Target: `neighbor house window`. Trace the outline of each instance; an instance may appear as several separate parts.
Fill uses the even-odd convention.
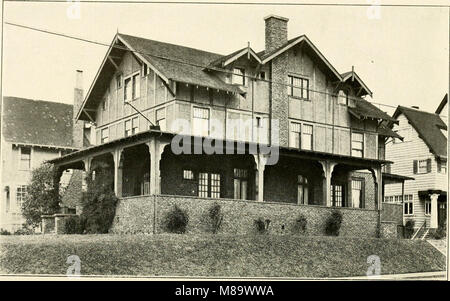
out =
[[[234,171],[234,199],[241,199],[245,200],[247,199],[248,179],[248,171],[245,169],[239,169],[235,168]]]
[[[137,132],[138,134],[139,126],[139,119],[138,117],[134,117],[133,119],[132,117],[132,135],[136,134]]]
[[[311,125],[304,124],[302,125],[301,142],[301,148],[307,150],[312,150],[313,140],[313,126]]]
[[[160,130],[163,131],[167,130],[166,129],[166,110],[165,108],[161,108],[156,111],[156,125],[160,126]]]
[[[403,205],[404,203],[404,215],[412,215],[413,213],[413,195],[405,195],[405,199]]]
[[[425,159],[421,160],[413,160],[413,173],[416,174],[425,174],[431,172],[432,167],[431,166],[432,160],[430,159]]]
[[[193,180],[194,178],[194,174],[192,170],[185,170],[187,169],[183,170],[183,179],[188,180]]]
[[[107,128],[105,128],[101,130],[101,143],[105,143],[109,141],[109,129]]]
[[[425,215],[431,215],[431,201],[427,201],[429,200],[425,201]]]
[[[193,112],[193,135],[198,136],[208,136],[209,134],[209,109],[205,108],[194,107]]]
[[[21,147],[20,150],[20,170],[30,170],[31,166],[31,148],[29,147]]]
[[[427,160],[419,160],[418,163],[418,173],[427,173]]]
[[[357,157],[363,157],[363,149],[364,143],[363,134],[361,133],[353,133],[351,134],[352,140],[351,144],[352,146],[352,156]]]
[[[446,166],[447,162],[445,161],[439,161],[441,160],[437,161],[437,168],[439,173],[443,174],[447,174],[447,164]]]
[[[220,198],[221,190],[221,175],[217,173],[212,173],[202,172],[200,173],[199,174],[199,182],[198,191],[199,197],[203,197]]]
[[[352,188],[352,207],[357,208],[363,208],[363,181],[361,180],[352,180],[352,184],[351,182]]]
[[[234,68],[233,70],[232,79],[232,83],[234,84],[245,85],[245,69],[241,68]]]
[[[291,96],[301,98],[307,100],[309,100],[309,80],[304,78],[289,75],[288,78],[288,95]]]
[[[17,209],[19,209],[20,210],[23,203],[25,199],[27,192],[27,186],[25,185],[21,185],[17,187],[16,194]]]
[[[332,206],[337,207],[344,207],[344,185],[337,184],[333,184],[332,186],[331,184],[331,194]]]
[[[297,200],[298,204],[308,204],[309,198],[309,187],[308,178],[302,175],[298,175],[297,180]]]

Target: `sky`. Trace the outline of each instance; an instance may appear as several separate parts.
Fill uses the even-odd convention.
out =
[[[373,98],[367,100],[394,106],[417,106],[426,111],[434,111],[449,88],[449,9],[440,7],[377,7],[307,6],[257,5],[157,4],[79,3],[79,18],[71,3],[30,3],[4,2],[4,21],[56,32],[109,44],[117,31],[156,40],[192,47],[222,54],[227,54],[246,46],[248,41],[254,50],[259,51],[264,49],[264,16],[274,14],[289,18],[288,27],[288,39],[305,33],[333,66],[341,73],[351,70],[352,66],[373,93]],[[106,52],[107,47],[50,35],[4,24],[3,29],[2,91],[4,95],[69,103],[73,103],[73,91],[76,69],[83,70],[83,86],[87,92]],[[359,3],[375,3],[381,0],[360,0]],[[394,109],[386,106],[382,110],[392,113]],[[432,1],[436,3],[447,3],[444,1]],[[407,1],[416,4],[420,1]]]

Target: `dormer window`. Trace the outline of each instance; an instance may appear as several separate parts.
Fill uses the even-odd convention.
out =
[[[241,68],[234,68],[233,70],[232,79],[232,83],[235,84],[241,85],[245,85],[245,69]]]
[[[339,91],[338,98],[338,103],[342,105],[347,105],[348,107],[349,102],[349,98],[348,93],[347,93],[343,91]]]
[[[288,95],[290,96],[303,99],[305,100],[309,100],[309,80],[305,78],[294,76],[289,75],[288,78],[288,87],[287,85]]]

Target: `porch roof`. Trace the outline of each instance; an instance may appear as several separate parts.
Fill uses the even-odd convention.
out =
[[[61,164],[73,162],[75,160],[82,160],[85,156],[98,154],[100,152],[104,152],[109,150],[113,151],[116,147],[120,146],[125,148],[140,142],[144,143],[149,138],[153,136],[164,136],[170,138],[174,137],[177,134],[165,132],[155,129],[150,129],[150,130],[143,132],[134,135],[113,140],[104,144],[92,146],[78,151],[72,152],[66,155],[46,161],[55,164]],[[347,155],[334,154],[330,153],[304,150],[290,147],[284,147],[280,146],[280,155],[294,156],[300,158],[316,160],[333,159],[337,161],[337,163],[343,163],[351,165],[364,166],[372,166],[389,163],[393,163],[393,162],[385,160],[366,158],[360,158]],[[245,147],[246,154],[248,154],[251,145],[257,150],[258,143],[250,142],[233,141],[221,139],[215,139],[216,143],[221,143],[228,147],[227,142],[233,142],[234,147],[236,143],[242,143]],[[193,138],[196,136],[185,136],[188,137]],[[263,147],[270,147],[267,145],[263,145]],[[205,139],[203,136],[202,141]],[[196,141],[194,140],[193,146]]]
[[[401,183],[407,180],[414,180],[414,178],[406,176],[395,174],[383,172],[382,175],[382,177],[384,184],[388,184]]]

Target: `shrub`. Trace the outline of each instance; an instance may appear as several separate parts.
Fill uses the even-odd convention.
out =
[[[216,234],[220,228],[222,223],[223,217],[223,215],[221,211],[221,207],[220,205],[216,203],[217,204],[212,205],[208,212],[208,215],[210,224],[211,232],[214,234]]]
[[[305,233],[307,228],[307,220],[305,216],[301,214],[300,214],[296,220],[295,223],[294,227],[294,231],[297,233]]]
[[[405,238],[410,239],[414,233],[414,227],[415,223],[414,220],[409,220],[405,223],[404,232]]]
[[[95,170],[95,177],[92,176],[92,172],[89,173],[86,178],[87,186],[87,192],[83,195],[82,204],[83,209],[80,222],[81,232],[84,233],[100,234],[108,232],[114,220],[116,207],[118,200],[113,191],[113,183],[114,179],[112,171],[105,167]]]
[[[331,214],[327,219],[326,222],[326,226],[325,231],[327,235],[336,236],[338,236],[342,221],[343,217],[340,211],[334,210]]]
[[[165,229],[169,232],[174,233],[178,233],[180,234],[185,233],[188,222],[189,222],[189,218],[187,212],[181,209],[176,205],[175,205],[172,210],[167,213],[165,220]]]
[[[254,220],[254,224],[257,232],[261,234],[263,234],[267,232],[271,221],[268,219],[265,220],[265,221],[261,218],[256,219],[258,220]]]
[[[67,234],[83,234],[84,230],[84,228],[81,222],[81,220],[79,216],[70,216],[65,219],[64,229],[64,233]]]
[[[432,233],[432,237],[435,239],[442,239],[446,237],[447,235],[446,226],[447,222],[445,221],[443,225],[440,226]]]
[[[34,234],[34,230],[33,229],[29,227],[27,223],[26,223],[22,225],[22,228],[17,229],[14,233],[14,235],[30,235]]]
[[[11,234],[8,230],[1,228],[0,229],[0,235],[11,235]]]

